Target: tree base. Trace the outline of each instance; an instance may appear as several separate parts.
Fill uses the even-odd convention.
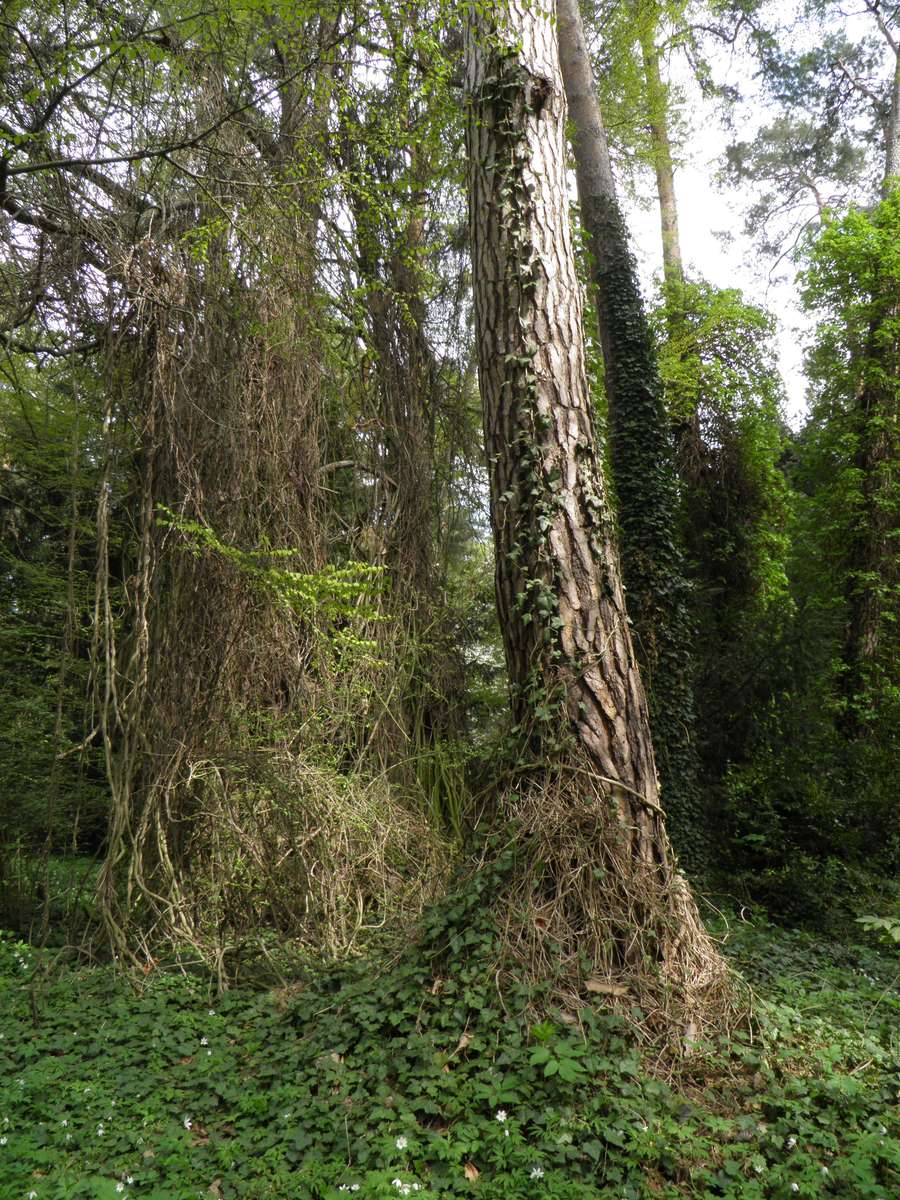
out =
[[[517,832],[514,841],[517,867],[496,901],[504,967],[519,980],[553,981],[560,1003],[574,1012],[598,998],[622,1011],[644,1041],[677,1041],[685,1054],[703,1034],[724,1032],[747,1015],[747,996],[703,925],[686,879],[672,864],[671,851],[653,857],[634,851],[645,845],[644,813],[629,821],[628,814],[643,802],[617,790],[585,768],[556,767],[505,795],[504,807]]]

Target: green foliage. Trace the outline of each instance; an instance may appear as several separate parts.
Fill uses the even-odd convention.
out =
[[[663,112],[672,149],[676,157],[688,134],[683,90],[669,81],[659,91],[648,82],[642,51],[645,45],[658,47],[660,56],[669,61],[687,48],[691,68],[705,84],[709,74],[700,54],[695,32],[691,29],[685,0],[631,0],[627,3],[595,0],[586,16],[600,33],[595,50],[595,71],[604,123],[618,174],[633,195],[640,196],[648,187],[648,175],[654,168],[656,151],[651,125]]]
[[[742,1031],[722,1045],[697,1046],[668,1085],[652,1075],[633,1047],[623,1020],[598,1006],[548,1010],[546,997],[508,980],[500,996],[493,967],[492,895],[512,863],[503,859],[493,871],[481,872],[427,915],[417,943],[397,959],[325,967],[308,960],[296,981],[262,992],[240,987],[215,997],[204,977],[148,965],[148,975],[134,984],[105,968],[53,967],[24,943],[0,937],[0,1194],[51,1199],[129,1195],[185,1200],[210,1191],[226,1200],[337,1200],[350,1191],[367,1200],[458,1195],[504,1200],[726,1200],[888,1196],[900,1183],[900,1156],[890,1058],[900,1010],[887,988],[897,964],[875,951],[785,933],[759,919],[734,922],[725,946],[765,995],[753,1035]]]
[[[868,915],[857,918],[857,922],[867,930],[880,936],[886,943],[895,945],[900,944],[900,919],[891,917],[880,917]]]
[[[701,281],[668,288],[654,318],[660,343],[660,369],[677,440],[684,536],[693,583],[696,636],[698,732],[707,783],[715,786],[731,764],[747,759],[760,711],[771,698],[772,673],[758,670],[760,659],[768,664],[770,645],[792,610],[787,574],[789,491],[779,464],[786,438],[781,412],[783,394],[775,362],[773,318],[734,289],[717,289]]]
[[[623,215],[613,199],[599,204],[591,222],[599,230],[604,250],[602,261],[593,265],[607,348],[606,372],[608,443],[623,575],[636,652],[648,696],[651,724],[670,836],[678,852],[695,862],[702,858],[698,789],[693,677],[694,672],[691,592],[679,528],[677,483],[661,378],[651,329],[644,306]]]
[[[725,173],[733,183],[752,188],[754,198],[747,211],[747,228],[771,255],[794,248],[810,224],[817,228],[827,208],[845,209],[852,202],[865,202],[874,195],[884,175],[886,122],[895,57],[889,46],[892,17],[875,4],[860,11],[860,20],[848,26],[846,9],[834,0],[813,0],[795,7],[749,0],[727,0],[721,7],[738,20],[738,32],[743,27],[749,48],[759,65],[758,76],[771,118],[747,140],[736,139],[727,150]],[[732,112],[734,127],[740,129],[747,107]],[[758,92],[749,103],[759,112]]]
[[[177,530],[184,537],[183,548],[198,558],[205,552],[211,552],[230,564],[263,593],[281,602],[319,631],[327,630],[326,645],[339,652],[362,653],[373,651],[377,644],[374,640],[361,638],[353,632],[361,625],[381,619],[373,598],[384,573],[382,567],[362,562],[350,562],[343,566],[327,564],[315,572],[299,572],[281,564],[297,557],[297,550],[264,546],[257,550],[246,550],[223,542],[209,526],[179,517],[164,506],[158,505],[156,524]]]
[[[829,222],[808,252],[808,267],[803,277],[806,302],[822,318],[808,364],[814,390],[811,418],[793,445],[787,464],[794,487],[788,563],[794,610],[775,632],[767,654],[770,699],[756,711],[753,753],[730,772],[728,810],[736,834],[732,862],[757,873],[753,894],[782,914],[801,920],[829,920],[822,895],[832,895],[831,915],[842,919],[873,904],[868,889],[860,884],[860,866],[889,874],[895,870],[898,854],[895,767],[900,725],[897,612],[900,601],[897,548],[900,508],[896,423],[898,392],[895,349],[899,332],[896,304],[900,269],[895,233],[900,217],[900,197],[896,192],[871,212],[856,210]]]
[[[106,810],[101,764],[93,744],[88,685],[94,558],[93,518],[100,476],[96,453],[99,424],[96,381],[88,371],[50,365],[37,369],[20,360],[0,383],[0,741],[0,839],[22,840],[32,847],[45,843],[57,849],[96,846],[102,836]]]
[[[97,865],[94,861],[71,855],[64,857],[44,853],[37,857],[22,839],[9,839],[0,851],[0,910],[8,927],[31,937],[39,936],[49,944],[78,941],[96,920],[95,896]]]

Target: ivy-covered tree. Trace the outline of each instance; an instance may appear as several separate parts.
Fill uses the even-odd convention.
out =
[[[708,284],[683,282],[680,318],[674,325],[667,301],[656,312],[660,365],[674,425],[693,431],[678,442],[678,470],[682,481],[681,518],[695,595],[698,733],[705,787],[718,793],[728,769],[745,761],[755,745],[758,715],[769,707],[781,676],[770,649],[792,612],[786,567],[789,548],[790,490],[780,463],[786,450],[787,432],[782,415],[783,391],[774,352],[775,321],[735,289],[718,289]]]
[[[640,291],[624,218],[617,196],[604,127],[577,0],[557,0],[560,63],[571,117],[581,220],[586,236],[603,359],[611,463],[621,541],[623,574],[638,654],[646,684],[666,806],[677,848],[697,859],[702,836],[697,788],[690,597],[677,517],[678,499],[670,430],[651,332]]]
[[[816,342],[808,363],[815,396],[804,462],[815,520],[814,542],[826,554],[834,584],[834,612],[840,615],[840,691],[843,697],[841,724],[847,734],[884,740],[885,751],[898,733],[897,716],[900,684],[896,622],[900,588],[897,545],[900,538],[900,372],[897,367],[900,344],[900,253],[896,234],[900,224],[900,189],[896,189],[870,212],[857,209],[827,223],[813,247],[803,279],[805,304],[820,317]]]
[[[662,979],[673,989],[681,1016],[708,1004],[714,1012],[722,995],[722,966],[701,927],[686,884],[674,867],[660,807],[648,712],[627,619],[612,520],[586,380],[581,302],[571,238],[565,179],[565,97],[554,26],[548,11],[512,0],[477,15],[469,28],[467,79],[469,102],[470,219],[479,370],[490,478],[498,602],[517,734],[523,751],[534,759],[535,777],[516,788],[511,801],[523,834],[537,843],[518,868],[509,935],[532,959],[546,960],[548,940],[555,943],[569,972],[583,971],[586,964],[612,979],[630,977],[645,995]]]

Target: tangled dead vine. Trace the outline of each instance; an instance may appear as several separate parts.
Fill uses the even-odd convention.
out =
[[[290,229],[272,223],[264,249],[282,264],[274,280],[262,286],[263,272],[245,268],[242,286],[226,246],[198,261],[188,252],[144,241],[128,255],[121,269],[131,291],[129,319],[109,350],[106,420],[107,470],[98,505],[99,553],[95,613],[94,676],[112,800],[107,852],[100,879],[101,911],[115,953],[140,962],[166,944],[192,948],[221,972],[223,949],[244,937],[252,920],[326,953],[346,953],[365,926],[386,916],[412,919],[443,872],[443,851],[392,776],[389,790],[381,777],[397,737],[409,740],[399,716],[403,673],[386,660],[406,658],[395,644],[403,626],[347,611],[346,619],[373,648],[336,663],[327,618],[297,611],[241,567],[248,550],[265,559],[266,547],[292,548],[290,557],[272,561],[301,572],[323,572],[329,535],[320,491],[326,396],[315,314],[298,303],[308,267],[299,235],[285,248]],[[109,533],[116,505],[126,508],[136,535],[117,564]],[[123,571],[125,604],[115,610],[115,570]],[[205,539],[190,536],[191,528],[210,532]]]
[[[162,246],[148,238],[125,256],[121,270],[130,294],[128,316],[109,348],[106,421],[107,471],[98,504],[99,553],[95,610],[95,680],[111,790],[110,830],[99,890],[105,923],[116,952],[134,957],[134,940],[156,938],[197,945],[210,934],[213,913],[203,909],[209,891],[197,887],[198,829],[211,833],[209,780],[218,779],[223,830],[245,829],[240,852],[253,857],[259,847],[254,813],[235,809],[243,790],[241,771],[234,775],[234,747],[254,723],[267,726],[259,741],[275,752],[286,744],[277,721],[302,708],[315,682],[315,642],[309,625],[221,554],[194,551],[178,528],[155,519],[161,505],[184,520],[211,527],[224,543],[254,550],[270,545],[296,548],[291,567],[312,572],[323,565],[323,532],[317,486],[323,402],[318,352],[310,314],[289,298],[302,293],[308,270],[302,232],[284,221],[269,228],[263,250],[283,263],[278,277],[264,284],[252,260],[239,265],[223,237],[198,257],[182,246]],[[121,549],[109,543],[113,507],[125,510],[135,536]],[[116,611],[111,584],[116,571],[124,577],[124,611]],[[336,926],[329,935],[334,943],[345,937]]]
[[[138,917],[129,924],[129,957],[142,963],[156,957],[167,943],[192,952],[215,969],[222,985],[233,975],[243,952],[257,944],[261,929],[273,930],[294,948],[336,958],[352,953],[371,932],[389,922],[408,926],[433,896],[443,877],[447,854],[424,820],[400,803],[385,779],[366,780],[305,762],[295,756],[261,750],[227,763],[200,760],[182,763],[183,777],[172,781],[181,796],[191,795],[194,809],[179,863],[180,873],[154,896],[142,895]]]
[[[523,773],[519,786],[505,788],[504,808],[515,832],[516,868],[495,903],[500,932],[502,971],[519,980],[554,981],[556,998],[563,1010],[573,1014],[596,1000],[620,1010],[644,1042],[672,1044],[673,1036],[685,1054],[707,1033],[722,1032],[744,1019],[747,1011],[747,993],[725,965],[716,944],[704,928],[686,880],[672,865],[634,855],[629,823],[621,818],[623,809],[636,810],[646,805],[638,795],[598,776],[589,767],[571,764]],[[651,819],[663,819],[657,804],[646,804]]]

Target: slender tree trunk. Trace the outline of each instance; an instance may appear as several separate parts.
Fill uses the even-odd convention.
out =
[[[642,670],[647,684],[664,794],[679,849],[700,849],[689,601],[690,592],[678,532],[678,500],[668,421],[650,332],[645,314],[626,228],[616,195],[605,134],[577,0],[557,0],[559,55],[571,119],[581,217],[589,245],[608,400],[611,462],[618,503],[624,576]]]
[[[660,74],[659,52],[655,40],[655,21],[650,21],[639,11],[639,34],[645,77],[645,84],[649,113],[649,128],[660,213],[664,279],[668,289],[674,291],[684,280],[684,276],[674,179],[674,171],[669,134],[666,90]]]
[[[698,923],[692,900],[673,863],[660,808],[647,706],[632,643],[585,372],[581,298],[571,238],[566,178],[565,103],[552,14],[523,0],[506,0],[472,23],[468,44],[470,214],[478,360],[490,478],[498,605],[518,730],[536,756],[560,764],[555,784],[526,792],[518,817],[539,841],[535,854],[527,854],[519,938],[533,961],[547,961],[549,937],[573,966],[587,954],[597,970],[648,980],[656,970],[694,1008],[698,993],[721,981],[721,964]]]
[[[684,291],[685,278],[680,240],[674,170],[669,129],[667,91],[661,76],[659,51],[656,42],[658,11],[654,1],[636,4],[635,11],[644,69],[645,92],[648,110],[648,122],[660,217],[667,334],[670,341],[676,341],[683,336],[686,322]],[[679,475],[690,486],[696,486],[698,475],[703,469],[705,457],[697,405],[671,416],[676,449],[676,462]]]
[[[885,173],[881,194],[888,195],[892,180],[895,185],[900,177],[900,46],[895,43],[891,47],[895,56],[895,64],[892,85],[890,107],[888,113],[886,133]]]

